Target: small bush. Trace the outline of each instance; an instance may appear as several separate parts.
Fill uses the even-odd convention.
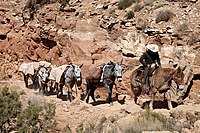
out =
[[[50,129],[56,126],[56,124],[57,124],[55,120],[53,120],[53,116],[55,115],[55,105],[53,104],[47,104],[46,106],[42,107],[37,106],[36,104],[31,104],[33,103],[29,102],[29,106],[21,112],[21,113],[17,118],[17,129],[19,133],[29,132],[32,133],[40,131],[43,132],[49,132],[49,128]]]
[[[118,9],[122,10],[128,8],[130,6],[134,3],[139,2],[139,0],[120,0],[118,4]]]
[[[166,21],[166,22],[172,18],[173,17],[173,13],[171,11],[167,10],[162,10],[158,12],[156,17],[156,21],[155,19],[156,23],[158,23],[162,21]]]
[[[8,125],[16,118],[19,113],[20,115],[21,109],[21,102],[19,100],[19,96],[16,91],[9,91],[9,90],[6,86],[2,91],[0,95],[0,132],[8,132],[9,129],[6,126],[7,123]]]
[[[184,24],[180,24],[177,28],[176,31],[179,32],[180,32],[184,31],[188,29],[188,24],[186,23],[182,23]]]
[[[137,118],[139,119],[136,119],[130,127],[125,129],[125,132],[130,133],[141,133],[143,131],[173,131],[175,124],[171,119],[168,119],[163,115],[159,113],[154,112],[150,112],[148,109],[145,113],[141,114],[142,115]]]
[[[138,12],[143,8],[141,4],[140,3],[136,3],[133,8],[134,11],[137,12]]]
[[[144,4],[145,6],[152,5],[152,3],[155,1],[153,0],[144,0]]]
[[[129,11],[126,15],[127,19],[132,19],[134,16],[134,12],[133,11]]]
[[[64,133],[72,133],[72,131],[69,125],[66,125],[61,132]]]
[[[79,127],[76,128],[76,132],[79,133],[84,133],[84,130],[83,123],[77,126]]]

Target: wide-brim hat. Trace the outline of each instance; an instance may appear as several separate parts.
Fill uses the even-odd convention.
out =
[[[158,52],[158,46],[154,44],[148,44],[147,43],[146,48],[152,51],[153,52]]]

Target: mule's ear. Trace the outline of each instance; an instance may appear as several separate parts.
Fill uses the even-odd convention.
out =
[[[170,63],[174,64],[175,63],[171,60],[169,60],[169,65]]]
[[[52,68],[50,65],[47,69],[49,73],[52,69]]]
[[[80,68],[84,65],[82,64],[78,67]]]
[[[173,66],[175,69],[178,65],[179,64],[174,64]]]

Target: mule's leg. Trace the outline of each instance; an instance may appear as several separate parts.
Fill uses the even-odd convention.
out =
[[[44,94],[44,86],[40,80],[39,81],[39,94]]]
[[[70,101],[71,102],[73,98],[72,95],[72,88],[70,86],[68,89],[68,97]]]
[[[86,79],[86,95],[85,93],[86,103],[90,102],[89,101],[90,91],[90,83],[88,79]],[[86,99],[86,97],[87,97],[87,98]]]
[[[63,94],[63,88],[64,84],[61,83],[59,86],[60,88],[60,96],[64,95]]]
[[[87,90],[86,94],[87,98],[86,99],[86,103],[90,102],[89,101],[90,94],[90,90],[91,89]]]
[[[68,98],[70,101],[71,102],[73,97],[72,96],[72,88],[69,83],[65,82],[65,84],[68,89]]]
[[[59,94],[58,87],[58,83],[55,83],[54,88],[56,91],[57,98],[59,98]]]
[[[25,87],[28,88],[28,78],[29,76],[24,74],[24,77]]]
[[[97,87],[93,86],[90,91],[90,94],[94,102],[96,102],[94,95],[94,90],[95,92],[96,88]]]
[[[171,96],[169,90],[165,93],[164,94],[165,98],[167,99],[168,107],[169,110],[173,109],[171,98]]]
[[[113,105],[112,100],[112,89],[113,85],[111,85],[105,84],[104,86],[106,90],[108,93],[108,101],[110,105]]]
[[[149,106],[150,110],[153,110],[153,104],[155,97],[156,93],[152,93],[150,94],[151,96],[151,100]]]
[[[173,108],[171,99],[168,99],[167,103],[168,101],[168,106],[169,110],[172,110]]]

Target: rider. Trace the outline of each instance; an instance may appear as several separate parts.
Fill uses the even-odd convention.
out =
[[[142,83],[143,91],[144,91],[148,92],[149,90],[149,85],[148,83],[149,79],[149,75],[150,75],[149,71],[153,64],[158,63],[156,64],[161,65],[160,60],[159,54],[158,51],[158,46],[154,44],[147,44],[146,47],[147,48],[146,52],[144,52],[142,56],[141,56],[139,60],[142,65],[143,65],[144,69],[144,77]]]

